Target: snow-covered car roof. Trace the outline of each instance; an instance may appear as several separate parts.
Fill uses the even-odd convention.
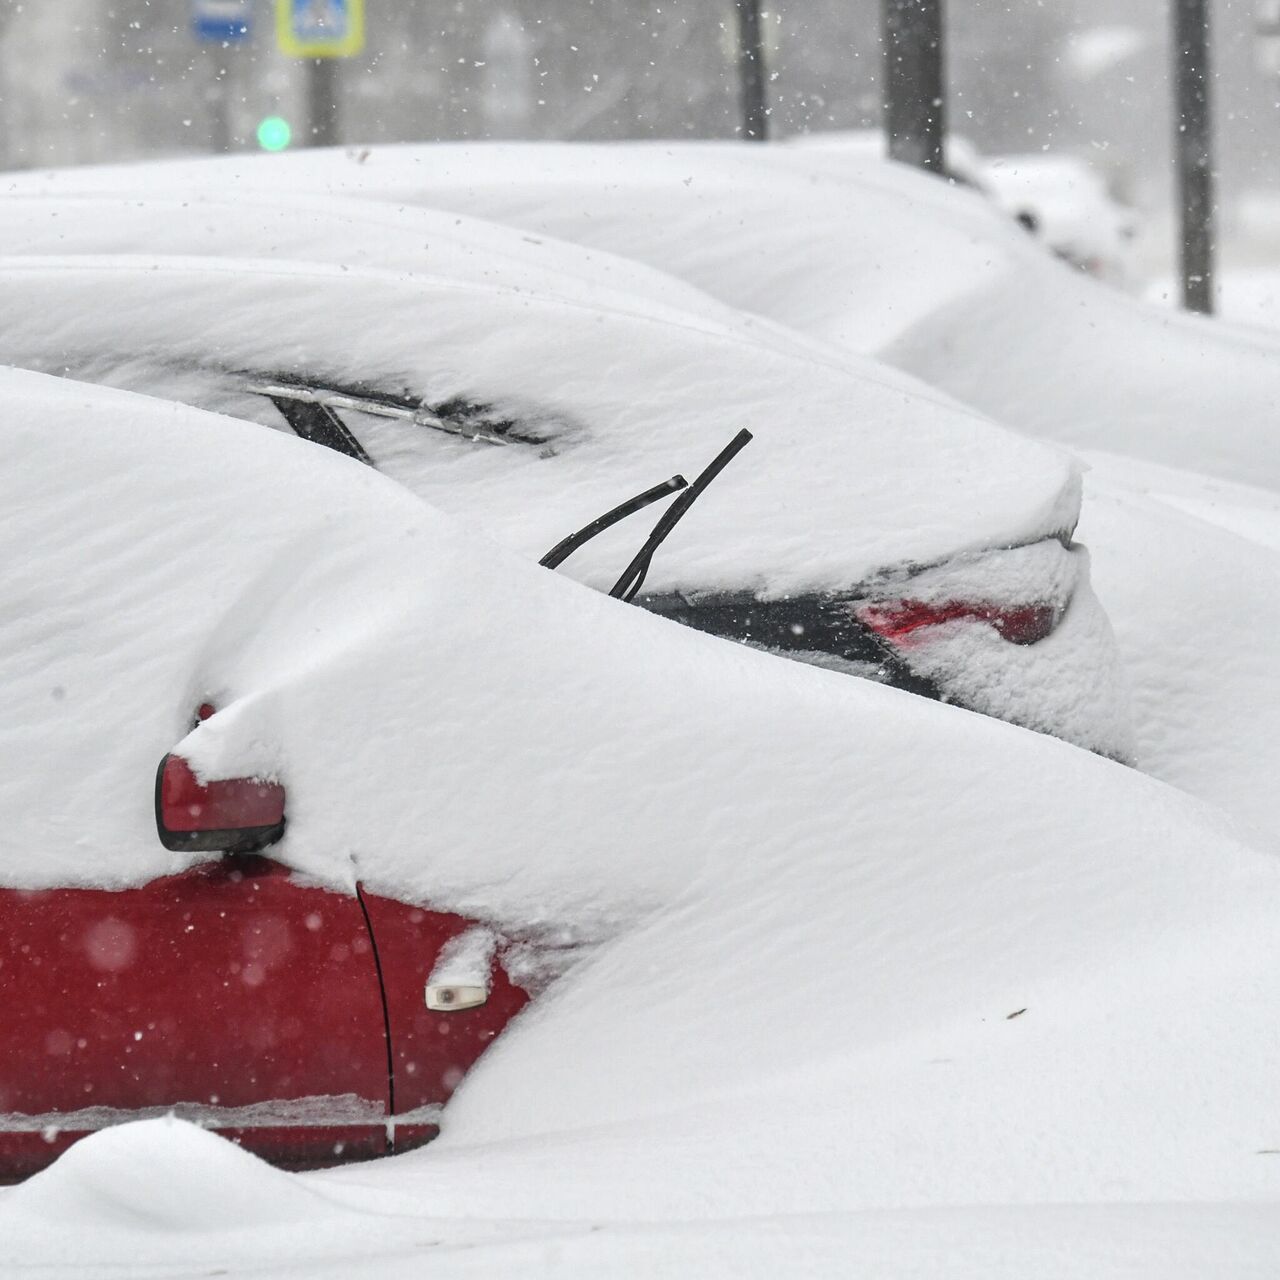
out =
[[[986,280],[1005,260],[991,258],[990,229],[1007,230],[1004,219],[979,193],[921,179],[903,166],[863,161],[851,171],[838,152],[790,146],[742,148],[734,144],[665,142],[628,144],[509,143],[405,145],[26,172],[6,174],[0,192],[15,196],[118,195],[141,199],[169,196],[226,200],[247,192],[256,200],[292,201],[301,192],[444,210],[498,221],[586,246],[610,242],[610,251],[678,276],[747,309],[813,332],[822,316],[841,317],[827,336],[863,350],[888,341],[943,302]],[[1034,261],[1044,256],[1019,231],[1008,242]],[[834,266],[841,272],[815,288],[821,272]],[[847,256],[859,256],[861,272],[853,280]],[[839,202],[840,223],[828,221]]]
[[[879,355],[1014,427],[1078,446],[1111,449],[1248,482],[1280,483],[1280,456],[1271,446],[1272,423],[1280,406],[1275,339],[1215,322],[1154,311],[1048,259],[1024,232],[977,195],[890,164],[847,172],[837,153],[808,148],[665,142],[648,144],[437,144],[17,175],[6,184],[13,191],[156,190],[305,190],[454,209],[620,253],[674,273],[721,299],[858,351]]]
[[[114,257],[9,258],[0,263],[0,357],[12,364],[151,393],[279,426],[279,411],[251,387],[295,380],[382,395],[510,428],[512,443],[497,447],[383,417],[361,421],[361,440],[379,468],[430,501],[479,521],[499,540],[535,560],[568,533],[622,501],[677,472],[694,475],[743,427],[756,438],[712,486],[657,556],[647,586],[653,590],[737,586],[775,595],[806,589],[844,589],[893,566],[925,565],[966,550],[1020,544],[1070,532],[1078,511],[1078,479],[1070,459],[1004,431],[875,361],[748,336],[735,324],[611,294],[594,304],[520,287],[322,264],[123,255]],[[641,540],[634,523],[624,522],[574,555],[565,571],[608,588]]]
[[[107,193],[7,194],[0,202],[0,241],[9,255],[129,254],[205,256],[293,260],[445,277],[604,304],[633,305],[638,298],[651,310],[698,314],[727,326],[766,327],[782,342],[786,331],[720,302],[680,279],[626,258],[468,216],[388,202],[337,201],[303,191],[289,196],[240,189],[224,200],[214,192],[167,192],[163,183],[159,192]]]

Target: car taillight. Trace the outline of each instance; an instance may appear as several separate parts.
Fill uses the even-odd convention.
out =
[[[276,782],[255,778],[235,778],[201,783],[183,757],[171,754],[164,757],[157,773],[155,799],[157,829],[162,845],[171,850],[246,852],[278,841],[284,830],[285,789]]]
[[[909,645],[922,629],[957,621],[978,621],[988,623],[1007,641],[1021,645],[1030,645],[1046,638],[1056,627],[1060,614],[1055,605],[1044,603],[1009,606],[986,603],[960,602],[930,603],[906,600],[890,602],[861,604],[856,610],[858,620],[894,645]]]

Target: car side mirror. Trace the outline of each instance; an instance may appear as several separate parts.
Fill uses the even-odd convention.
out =
[[[165,848],[176,851],[250,852],[280,840],[285,824],[285,789],[278,783],[258,778],[236,778],[200,783],[185,758],[171,753],[162,759],[156,775],[155,808],[158,836]]]

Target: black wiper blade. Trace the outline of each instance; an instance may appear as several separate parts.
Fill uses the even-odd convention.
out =
[[[695,480],[664,513],[642,546],[608,594],[630,603],[643,584],[655,552],[703,491],[753,437],[751,432],[744,427],[704,469]]]
[[[284,404],[319,406],[335,418],[337,410],[356,411],[374,416],[404,421],[468,439],[498,445],[517,443],[542,443],[515,435],[507,424],[490,424],[473,415],[463,414],[447,415],[434,410],[423,402],[416,403],[405,398],[351,391],[306,384],[275,381],[251,383],[246,390],[268,397],[288,416]]]
[[[275,395],[263,390],[298,437],[323,446],[372,466],[372,460],[356,437],[346,426],[330,406],[315,401]]]
[[[539,564],[553,570],[590,539],[619,521],[670,494],[687,487],[687,482],[682,475],[677,474],[612,509],[562,540],[540,559]]]

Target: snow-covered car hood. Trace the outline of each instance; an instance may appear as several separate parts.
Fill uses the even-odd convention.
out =
[[[25,367],[151,393],[282,427],[273,403],[247,388],[264,380],[301,379],[471,408],[516,425],[527,443],[493,446],[386,419],[361,421],[360,438],[379,468],[431,502],[479,522],[497,539],[535,560],[568,533],[630,496],[680,471],[691,478],[744,426],[756,439],[707,492],[660,551],[646,585],[651,590],[739,587],[774,596],[805,590],[846,589],[894,567],[928,565],[961,553],[1068,535],[1078,515],[1079,479],[1069,458],[1012,435],[871,359],[791,349],[712,318],[611,295],[597,304],[512,286],[332,265],[129,256],[7,259],[0,263],[0,359]],[[590,543],[564,566],[567,573],[598,587],[609,587],[644,535],[633,519]]]
[[[876,354],[1018,429],[1076,446],[1110,449],[1247,482],[1280,484],[1280,455],[1272,446],[1272,424],[1280,407],[1279,346],[1274,339],[1217,322],[1156,311],[1094,283],[1049,257],[981,196],[891,164],[849,166],[836,149],[665,142],[640,144],[434,144],[14,175],[8,189],[31,192],[137,190],[312,192],[439,207],[496,219],[634,258],[670,272],[728,302],[862,353]]]

